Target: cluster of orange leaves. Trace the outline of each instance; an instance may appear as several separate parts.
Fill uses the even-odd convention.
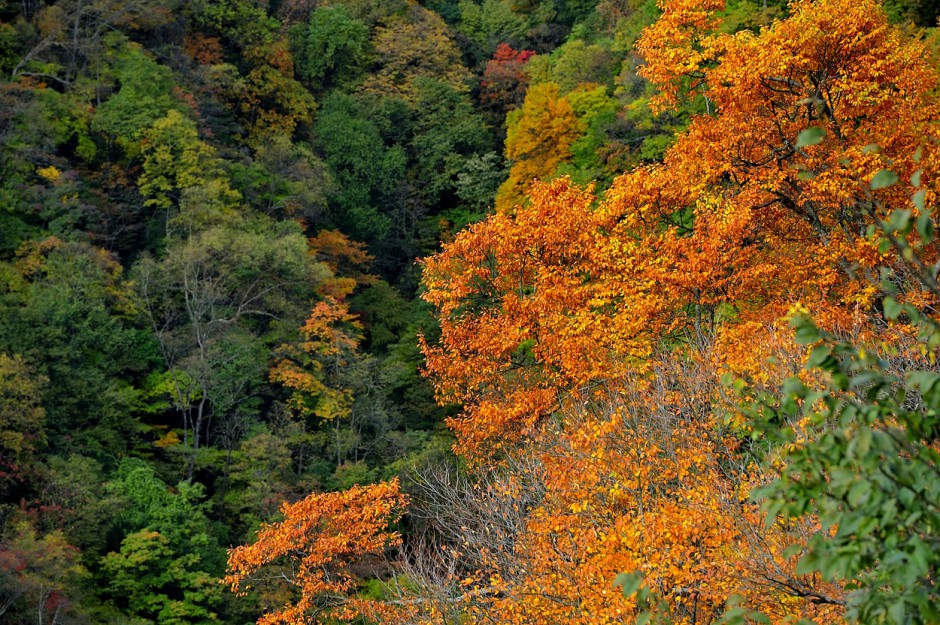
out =
[[[656,609],[676,623],[713,622],[733,594],[779,623],[803,617],[831,623],[840,619],[841,587],[795,573],[795,558],[784,549],[816,529],[811,526],[766,525],[748,494],[771,472],[752,455],[717,378],[726,371],[772,388],[801,361],[784,329],[787,312],[799,304],[828,329],[875,341],[880,327],[877,269],[892,262],[868,227],[892,208],[913,208],[908,178],[921,178],[927,207],[936,203],[940,103],[936,96],[937,77],[922,46],[890,26],[875,0],[795,0],[787,17],[755,33],[724,34],[718,30],[722,1],[662,0],[663,18],[645,32],[638,46],[648,63],[642,73],[659,87],[658,107],[672,106],[682,98],[701,98],[707,112],[696,116],[660,164],[623,174],[602,198],[563,179],[533,185],[525,205],[502,209],[459,235],[424,264],[425,298],[436,308],[442,325],[439,343],[422,345],[440,402],[462,404],[463,412],[448,423],[458,439],[455,448],[472,466],[512,469],[512,458],[535,456],[544,494],[527,512],[525,527],[513,541],[512,566],[491,562],[481,570],[460,570],[462,610],[466,623],[631,623],[639,608],[610,585],[617,573],[639,570],[664,602]],[[883,168],[896,172],[902,183],[872,191],[869,182]],[[801,132],[814,126],[825,133],[819,143],[797,147]],[[413,611],[386,614],[384,622],[416,622],[421,618]],[[925,294],[907,291],[911,301],[924,301]]]
[[[790,16],[756,33],[723,34],[718,30],[722,1],[665,0],[662,20],[646,31],[638,46],[648,63],[642,72],[662,90],[656,104],[663,109],[685,98],[700,98],[705,109],[668,152],[664,163],[621,175],[602,199],[564,179],[533,185],[526,205],[503,211],[466,231],[425,264],[426,299],[437,308],[443,327],[439,343],[423,346],[440,401],[463,404],[463,413],[450,421],[460,449],[474,463],[498,463],[519,453],[537,453],[544,468],[545,497],[515,545],[521,566],[515,572],[485,573],[498,589],[468,608],[475,622],[528,623],[631,623],[636,608],[609,586],[617,572],[638,570],[665,601],[661,607],[674,622],[706,622],[717,618],[729,596],[738,595],[776,621],[799,617],[837,621],[842,589],[795,573],[794,559],[784,555],[786,544],[802,540],[812,527],[767,526],[748,495],[770,469],[755,464],[729,420],[719,376],[726,371],[771,386],[782,382],[784,363],[800,364],[784,330],[787,312],[799,304],[830,330],[876,341],[879,328],[877,269],[891,262],[867,227],[893,208],[914,208],[908,179],[920,169],[928,206],[935,202],[938,126],[937,76],[920,44],[891,27],[875,2],[839,0],[793,2]],[[882,168],[894,171],[903,183],[872,192],[869,182]],[[814,126],[826,133],[818,144],[797,147],[799,133]]]
[[[309,240],[310,253],[323,263],[329,274],[318,283],[318,293],[322,299],[314,305],[310,315],[300,330],[303,341],[283,345],[278,348],[278,356],[269,374],[270,380],[292,390],[289,405],[302,417],[313,415],[325,421],[349,416],[353,399],[351,390],[342,386],[338,380],[340,370],[348,365],[355,356],[361,339],[362,325],[357,316],[349,311],[346,299],[360,284],[370,284],[376,279],[363,271],[373,260],[366,252],[362,244],[352,241],[338,230],[324,230]]]
[[[282,521],[262,526],[254,543],[229,550],[229,573],[223,580],[234,592],[244,594],[255,586],[286,582],[295,595],[260,618],[259,625],[293,625],[302,623],[327,621],[331,619],[350,620],[361,613],[381,620],[381,606],[372,602],[347,597],[357,581],[348,568],[367,554],[381,555],[385,550],[400,545],[400,535],[386,528],[399,519],[406,502],[395,480],[367,486],[357,486],[342,492],[313,494],[298,502],[281,506]]]
[[[466,405],[465,413],[452,424],[466,444],[501,443],[527,432],[555,407],[557,392],[649,367],[652,351],[666,343],[690,343],[710,331],[717,333],[719,368],[757,374],[768,356],[760,350],[761,336],[795,303],[803,301],[822,322],[836,329],[852,329],[871,310],[876,294],[872,284],[873,270],[887,259],[867,232],[877,199],[886,207],[912,207],[906,183],[870,193],[868,183],[880,169],[891,168],[903,181],[922,168],[928,206],[934,199],[938,102],[933,92],[937,78],[918,42],[902,39],[874,2],[795,2],[792,17],[760,32],[689,38],[688,48],[721,49],[721,55],[700,72],[714,115],[698,115],[661,164],[623,174],[601,200],[563,179],[532,187],[529,205],[497,214],[464,232],[440,254],[425,261],[426,299],[438,309],[443,329],[440,344],[425,347],[429,370],[442,400]],[[696,29],[709,23],[697,2],[663,2],[664,18],[645,33],[639,48],[651,59],[644,73],[658,82],[688,70],[690,62],[675,45],[680,29],[673,8]],[[812,125],[827,132],[820,144],[796,149],[799,133]],[[754,346],[743,353],[735,348],[742,343]]]

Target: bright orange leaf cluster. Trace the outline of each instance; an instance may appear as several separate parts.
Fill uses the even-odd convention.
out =
[[[284,503],[281,508],[282,521],[263,526],[255,543],[230,550],[228,563],[230,572],[223,580],[234,592],[243,593],[260,584],[286,581],[297,593],[296,599],[268,612],[258,621],[259,625],[299,625],[332,619],[350,621],[361,615],[374,616],[383,614],[385,607],[375,602],[346,596],[355,588],[356,579],[350,569],[351,565],[370,555],[380,556],[384,551],[400,543],[400,536],[387,528],[399,519],[407,502],[396,480],[362,487],[356,486],[344,492],[313,494],[294,504]]]
[[[370,284],[376,279],[362,270],[373,260],[364,250],[364,246],[351,240],[338,231],[324,230],[309,240],[311,253],[332,273],[320,282],[318,289],[323,299],[315,304],[308,319],[300,329],[302,342],[282,345],[278,351],[279,357],[272,367],[269,376],[271,380],[293,390],[289,403],[302,416],[314,415],[327,421],[348,416],[353,399],[351,390],[343,386],[339,381],[341,370],[355,358],[361,337],[362,325],[357,316],[351,313],[345,300],[359,284]]]
[[[755,33],[723,34],[718,27],[723,3],[665,0],[662,20],[646,31],[638,47],[649,62],[642,72],[661,88],[660,107],[695,98],[704,110],[667,153],[664,163],[623,174],[601,199],[563,179],[535,185],[526,205],[504,210],[463,233],[425,264],[426,299],[438,309],[443,331],[438,345],[424,345],[428,371],[442,401],[464,404],[464,412],[449,423],[459,439],[455,448],[476,463],[510,468],[518,454],[535,454],[542,468],[545,494],[515,542],[515,566],[482,572],[476,583],[494,588],[468,604],[475,622],[630,623],[636,608],[609,587],[617,572],[639,570],[664,602],[658,609],[680,624],[715,620],[732,594],[778,621],[803,617],[825,622],[839,620],[843,589],[797,574],[785,545],[803,541],[816,527],[766,526],[748,495],[774,469],[756,463],[724,398],[718,375],[727,370],[770,386],[798,368],[802,355],[787,347],[786,316],[794,306],[807,307],[818,321],[837,333],[871,339],[886,326],[879,312],[878,268],[890,262],[869,227],[893,208],[914,208],[910,198],[919,183],[928,206],[936,201],[938,126],[937,76],[919,42],[904,38],[873,1],[796,1],[789,17]],[[885,168],[897,173],[901,183],[872,189],[872,180]],[[926,298],[897,276],[903,296],[920,303]]]

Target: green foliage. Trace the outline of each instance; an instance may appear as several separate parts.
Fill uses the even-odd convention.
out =
[[[895,173],[888,170],[881,170],[875,174],[871,181],[871,186],[872,190],[882,189],[891,186],[897,182],[899,178]]]
[[[35,373],[50,380],[42,389],[42,403],[47,415],[47,429],[53,449],[82,449],[93,455],[111,455],[130,448],[141,431],[133,413],[139,394],[132,384],[137,374],[153,364],[155,355],[151,336],[136,325],[129,286],[121,277],[121,269],[108,254],[87,244],[62,242],[53,239],[21,249],[19,261],[0,266],[0,351],[19,354]]]
[[[383,280],[364,289],[351,299],[350,306],[352,311],[356,312],[362,320],[367,334],[367,347],[371,354],[380,354],[386,352],[389,347],[402,333],[412,321],[415,314],[414,304],[404,299],[399,292]]]
[[[524,17],[513,10],[513,2],[509,0],[485,0],[481,3],[471,0],[460,0],[458,7],[460,19],[456,29],[473,42],[479,50],[478,55],[480,59],[491,57],[499,43],[509,43],[516,46],[523,41],[528,30],[528,22]]]
[[[120,465],[116,480],[110,483],[110,490],[128,502],[121,519],[131,531],[122,539],[120,551],[107,554],[102,561],[102,571],[108,578],[102,591],[130,614],[157,622],[176,625],[218,622],[215,611],[221,603],[221,588],[217,582],[225,554],[211,536],[201,485],[180,482],[173,493],[155,474],[152,468],[141,462],[126,461]]]
[[[37,512],[36,526],[44,530],[59,529],[69,542],[81,550],[87,562],[105,553],[109,530],[117,523],[114,510],[120,508],[124,502],[121,498],[105,492],[101,485],[106,481],[102,464],[89,457],[74,454],[46,457],[42,494],[44,507]]]
[[[285,219],[302,219],[309,223],[317,223],[328,209],[328,196],[332,194],[334,185],[325,163],[306,145],[294,143],[284,136],[276,136],[255,147],[255,159],[246,164],[234,163],[228,167],[232,186],[252,208],[276,218]]]
[[[89,135],[90,108],[73,99],[50,89],[32,91],[8,85],[0,89],[0,226],[0,250],[11,253],[27,238],[51,234],[70,237],[76,230],[89,229],[93,220],[93,208],[88,205],[84,185],[72,172],[62,171],[66,166],[63,153],[87,161],[95,157],[96,147]]]
[[[278,25],[276,20],[268,15],[263,4],[252,0],[199,0],[193,3],[193,9],[197,23],[205,27],[211,28],[228,38],[241,49],[258,46],[263,46],[271,42]]]
[[[184,191],[199,189],[203,191],[198,212],[205,214],[210,212],[223,211],[239,201],[240,196],[230,188],[226,179],[222,178],[221,165],[212,147],[200,140],[195,124],[181,113],[171,109],[165,117],[158,120],[144,132],[143,169],[138,182],[141,194],[146,197],[145,204],[165,209],[179,203]]]
[[[40,386],[47,381],[32,373],[21,357],[0,353],[0,495],[5,495],[13,485],[35,477],[36,454],[46,442],[44,427],[45,412],[41,404]]]
[[[800,148],[817,144],[822,141],[825,135],[824,129],[817,127],[811,127],[801,132],[798,137],[795,146],[796,148]]]
[[[377,478],[376,472],[370,469],[365,462],[360,461],[358,462],[348,462],[338,465],[330,481],[331,490],[344,490],[356,485],[363,485],[375,482]]]
[[[809,514],[817,514],[823,529],[812,537],[798,568],[801,573],[819,572],[825,579],[850,581],[856,588],[850,595],[847,617],[858,623],[934,623],[940,616],[940,605],[932,588],[940,567],[940,559],[930,539],[940,530],[940,479],[936,471],[940,457],[933,443],[940,432],[940,374],[928,369],[911,369],[898,378],[875,353],[828,335],[801,316],[793,322],[799,342],[816,344],[807,366],[810,370],[825,373],[826,386],[817,389],[794,378],[785,385],[786,394],[779,404],[770,398],[759,398],[753,409],[761,424],[793,423],[782,431],[786,467],[781,477],[758,494],[770,519],[778,514],[797,519]],[[929,344],[940,340],[940,328],[922,318],[924,337]]]
[[[556,8],[558,21],[564,24],[573,24],[588,17],[594,10],[599,0],[556,0],[555,4]]]
[[[655,22],[661,16],[656,0],[627,0],[625,11],[615,13],[616,18],[611,28],[614,37],[613,48],[618,51],[626,54],[632,51],[644,28]]]
[[[318,145],[337,185],[337,194],[331,198],[331,216],[334,224],[357,240],[375,241],[387,233],[391,223],[387,213],[393,201],[393,196],[405,175],[406,155],[401,146],[389,146],[385,144],[377,126],[361,113],[354,97],[335,94],[324,100],[322,110],[314,124]]]
[[[603,158],[603,153],[613,142],[609,136],[611,129],[616,128],[618,124],[619,103],[609,96],[606,87],[585,85],[584,87],[569,94],[568,99],[575,113],[586,129],[584,135],[573,143],[571,164],[562,164],[557,172],[562,175],[569,175],[580,184],[587,184],[595,181],[602,185],[610,182],[617,171],[607,168]]]
[[[416,81],[417,88],[416,117],[413,130],[412,148],[416,162],[416,176],[420,183],[421,198],[430,206],[438,205],[446,195],[454,195],[458,174],[466,172],[466,159],[480,153],[488,147],[487,134],[482,117],[474,109],[469,97],[445,83],[427,79]]]
[[[335,84],[350,84],[362,70],[367,57],[367,49],[370,33],[367,25],[351,16],[343,5],[318,7],[311,12],[308,26],[302,40],[302,50],[298,65],[298,73],[306,80],[316,84],[322,88]]]
[[[119,56],[116,64],[117,76],[120,86],[119,90],[97,108],[92,123],[92,129],[110,134],[127,152],[136,153],[139,149],[138,144],[145,130],[178,106],[171,94],[174,83],[172,73],[168,68],[157,63],[139,48],[129,46]]]
[[[725,9],[722,13],[723,19],[722,30],[730,33],[746,30],[757,32],[761,26],[768,24],[772,19],[781,17],[788,13],[788,3],[784,0],[734,0],[726,3]]]
[[[594,83],[604,85],[611,83],[619,65],[618,61],[607,48],[598,44],[589,44],[581,39],[570,39],[550,55],[538,55],[529,62],[526,71],[530,75],[532,84],[552,82],[558,84],[563,92],[570,92],[583,83]]]
[[[228,475],[229,486],[225,502],[246,530],[255,527],[261,522],[274,516],[281,502],[311,491],[315,486],[314,480],[300,477],[306,467],[301,464],[295,466],[292,452],[304,444],[305,432],[283,428],[273,433],[266,427],[258,426],[238,444],[233,453]]]
[[[485,211],[493,206],[494,199],[499,186],[506,177],[506,172],[502,158],[496,152],[487,152],[467,157],[461,164],[461,170],[457,172],[455,185],[457,196],[470,207],[473,212],[459,218],[447,217],[450,222],[452,231],[457,231],[472,222],[480,219]]]
[[[243,220],[233,213],[224,217],[199,218],[199,205],[170,222],[179,229],[167,242],[167,253],[164,259],[143,258],[135,268],[139,302],[152,326],[159,329],[157,335],[166,368],[170,373],[171,402],[181,418],[188,476],[192,476],[201,446],[206,442],[205,426],[212,417],[223,431],[239,418],[256,413],[255,391],[262,386],[271,346],[297,334],[316,286],[330,274],[327,268],[308,255],[306,241],[294,222],[277,222],[261,216]]]
[[[12,23],[0,22],[0,75],[6,75],[12,71],[17,64],[19,60],[18,48],[22,45],[22,35]]]
[[[396,17],[400,17],[408,11],[409,7],[407,0],[341,0],[336,4],[340,4],[348,10],[352,16],[372,27],[387,22]]]

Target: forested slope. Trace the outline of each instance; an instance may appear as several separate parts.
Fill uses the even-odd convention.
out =
[[[930,2],[611,0],[194,0],[0,1],[0,622],[16,624],[399,623],[591,623],[757,621],[936,623],[938,507],[937,254],[930,208],[936,203],[938,112],[934,29],[940,9]]]

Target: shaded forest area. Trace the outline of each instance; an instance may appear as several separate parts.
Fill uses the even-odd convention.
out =
[[[931,214],[937,183],[936,2],[625,0],[57,0],[0,1],[0,622],[15,624],[480,623],[787,622],[937,622],[938,477],[937,256]],[[907,459],[885,477],[870,476],[887,458]]]

